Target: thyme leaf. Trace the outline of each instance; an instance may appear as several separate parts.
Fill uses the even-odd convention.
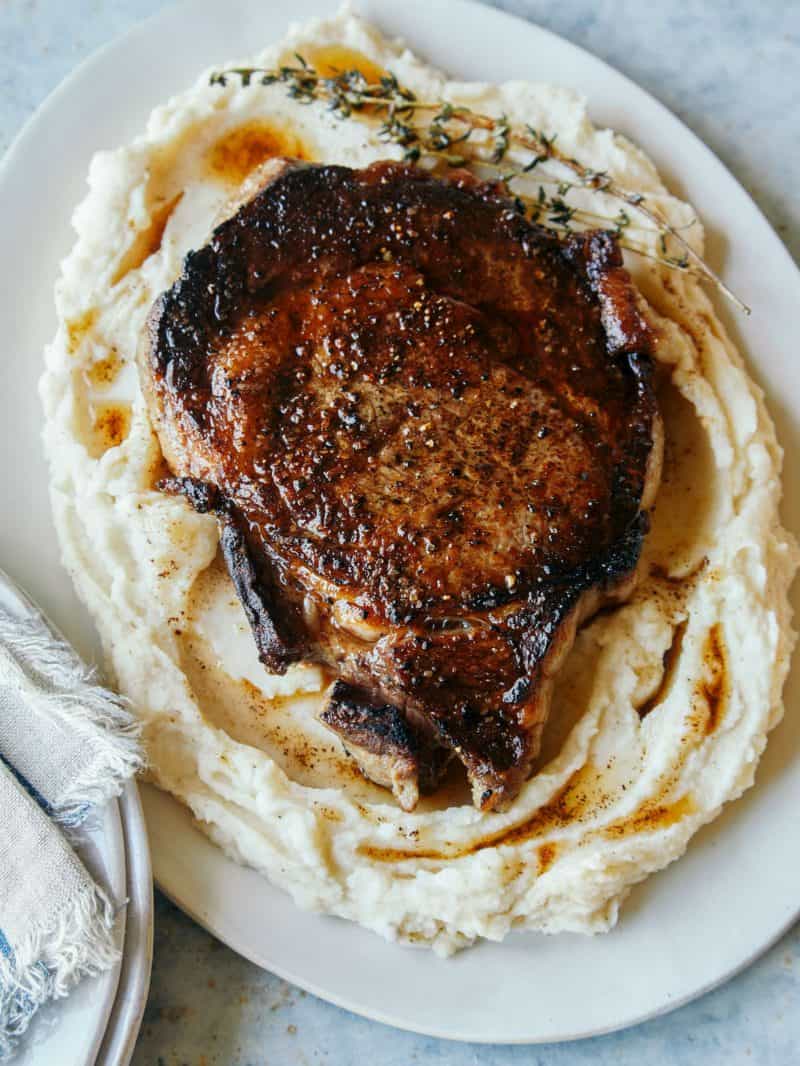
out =
[[[243,87],[283,85],[289,97],[303,104],[323,102],[340,121],[356,116],[382,119],[377,131],[380,140],[400,146],[405,161],[416,164],[426,161],[450,167],[468,165],[498,170],[498,176],[515,195],[515,207],[536,222],[567,233],[575,227],[597,228],[599,224],[615,233],[622,247],[655,260],[670,269],[688,272],[712,284],[748,315],[750,311],[693,248],[680,229],[670,224],[655,206],[648,204],[643,194],[620,187],[607,171],[592,169],[556,147],[557,135],[530,125],[513,127],[505,115],[495,118],[446,101],[421,101],[389,71],[372,83],[356,68],[323,78],[299,52],[294,55],[296,62],[271,69],[242,67],[212,72],[208,84],[224,88],[236,76]],[[616,214],[607,216],[586,211],[568,202],[567,197],[574,190],[584,188],[599,191],[620,205]],[[554,179],[555,195],[548,195],[542,182],[534,199],[511,189],[512,182],[547,164],[561,174]],[[634,222],[626,207],[634,210],[640,228],[656,233],[655,253],[633,238]],[[500,168],[511,156],[514,152],[513,166]],[[480,139],[472,135],[482,130]],[[464,147],[453,153],[454,146]]]

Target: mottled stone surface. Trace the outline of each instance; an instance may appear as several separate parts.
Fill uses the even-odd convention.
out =
[[[800,1062],[800,934],[797,927],[761,960],[723,988],[670,1015],[622,1033],[573,1044],[528,1048],[476,1047],[418,1037],[364,1021],[292,988],[228,951],[164,900],[157,900],[155,964],[150,998],[134,1066],[243,1066],[377,1063],[386,1066],[434,1063],[438,1066],[611,1066],[710,1066],[746,1063],[787,1066]],[[800,143],[797,136],[800,95],[800,3],[771,1],[758,4],[741,0],[673,0],[658,6],[634,0],[500,0],[497,6],[532,19],[606,59],[657,96],[699,134],[745,184],[797,258],[800,254]],[[0,0],[0,149],[4,148],[36,105],[89,52],[162,6],[159,0]]]
[[[800,932],[798,927],[765,957],[727,985],[676,1012],[618,1034],[567,1044],[520,1047],[467,1045],[420,1037],[359,1018],[294,988],[233,954],[206,934],[162,897],[157,903],[155,964],[148,1006],[133,1066],[408,1066],[617,1066],[796,1066],[800,1061]]]

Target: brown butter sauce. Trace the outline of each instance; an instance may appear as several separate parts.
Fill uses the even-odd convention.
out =
[[[697,693],[705,702],[707,708],[704,720],[704,732],[707,737],[718,728],[724,716],[730,689],[730,681],[727,651],[723,637],[721,623],[715,623],[707,635],[703,649],[703,657],[704,675],[697,685]]]
[[[131,409],[126,405],[110,403],[94,406],[92,420],[92,434],[88,450],[93,458],[99,458],[107,451],[120,445],[127,437],[130,430],[131,420]]]
[[[537,853],[538,871],[539,876],[547,872],[556,860],[558,853],[558,845],[554,842],[548,842],[539,846]]]
[[[655,692],[636,709],[642,719],[662,703],[672,688],[681,654],[684,636],[688,625],[688,620],[684,619],[674,627],[671,644],[663,654],[663,670],[661,679]]]
[[[117,284],[132,271],[137,270],[154,254],[160,249],[166,228],[172,215],[183,197],[183,192],[180,192],[168,200],[151,208],[150,223],[137,234],[133,242],[120,261],[111,280],[112,286]]]
[[[522,843],[586,820],[616,799],[600,789],[601,777],[591,764],[577,769],[556,796],[523,822],[462,846],[447,846],[436,849],[410,849],[384,848],[367,844],[360,845],[357,849],[359,855],[376,862],[399,862],[411,860],[428,860],[445,861],[463,858],[488,848]],[[686,795],[672,801],[660,798],[645,803],[630,815],[592,830],[591,834],[617,839],[641,832],[649,832],[670,827],[696,810],[692,796]],[[557,857],[557,843],[546,841],[537,852],[540,874],[549,868]]]
[[[209,148],[205,158],[208,169],[212,176],[227,183],[239,185],[259,166],[270,158],[282,156],[307,160],[313,157],[308,147],[295,132],[279,121],[269,121],[258,119],[228,131]]]
[[[66,321],[67,338],[67,349],[70,354],[75,354],[80,346],[84,338],[96,324],[99,313],[97,308],[91,308],[78,315]]]
[[[359,51],[338,44],[304,47],[299,50],[303,59],[323,77],[333,77],[341,73],[357,70],[362,74],[368,83],[376,84],[387,72]],[[297,56],[291,53],[286,53],[281,58],[281,65],[298,66]]]
[[[95,389],[106,389],[113,383],[122,367],[123,363],[115,347],[105,357],[90,364],[84,371],[84,376],[88,384]]]

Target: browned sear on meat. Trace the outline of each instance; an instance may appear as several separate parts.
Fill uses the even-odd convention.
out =
[[[280,672],[299,658],[326,663],[340,678],[321,717],[372,779],[392,788],[406,810],[436,782],[453,756],[465,765],[477,807],[493,809],[509,804],[530,772],[549,707],[552,678],[587,613],[630,592],[660,463],[660,423],[651,383],[650,339],[613,235],[598,232],[562,239],[524,218],[502,186],[481,184],[462,172],[446,180],[402,164],[383,163],[361,170],[280,160],[267,165],[262,188],[185,260],[183,274],[153,307],[141,374],[163,450],[175,477],[165,484],[220,520],[223,551],[266,668]]]

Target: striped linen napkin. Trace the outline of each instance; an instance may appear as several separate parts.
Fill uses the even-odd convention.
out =
[[[3,831],[0,835],[0,1061],[8,1058],[39,1007],[51,999],[63,996],[83,977],[110,968],[117,959],[113,930],[118,905],[91,877],[70,844],[91,811],[120,793],[126,779],[138,770],[141,761],[135,722],[119,697],[100,686],[71,648],[50,629],[39,612],[16,592],[0,570],[0,813]]]

